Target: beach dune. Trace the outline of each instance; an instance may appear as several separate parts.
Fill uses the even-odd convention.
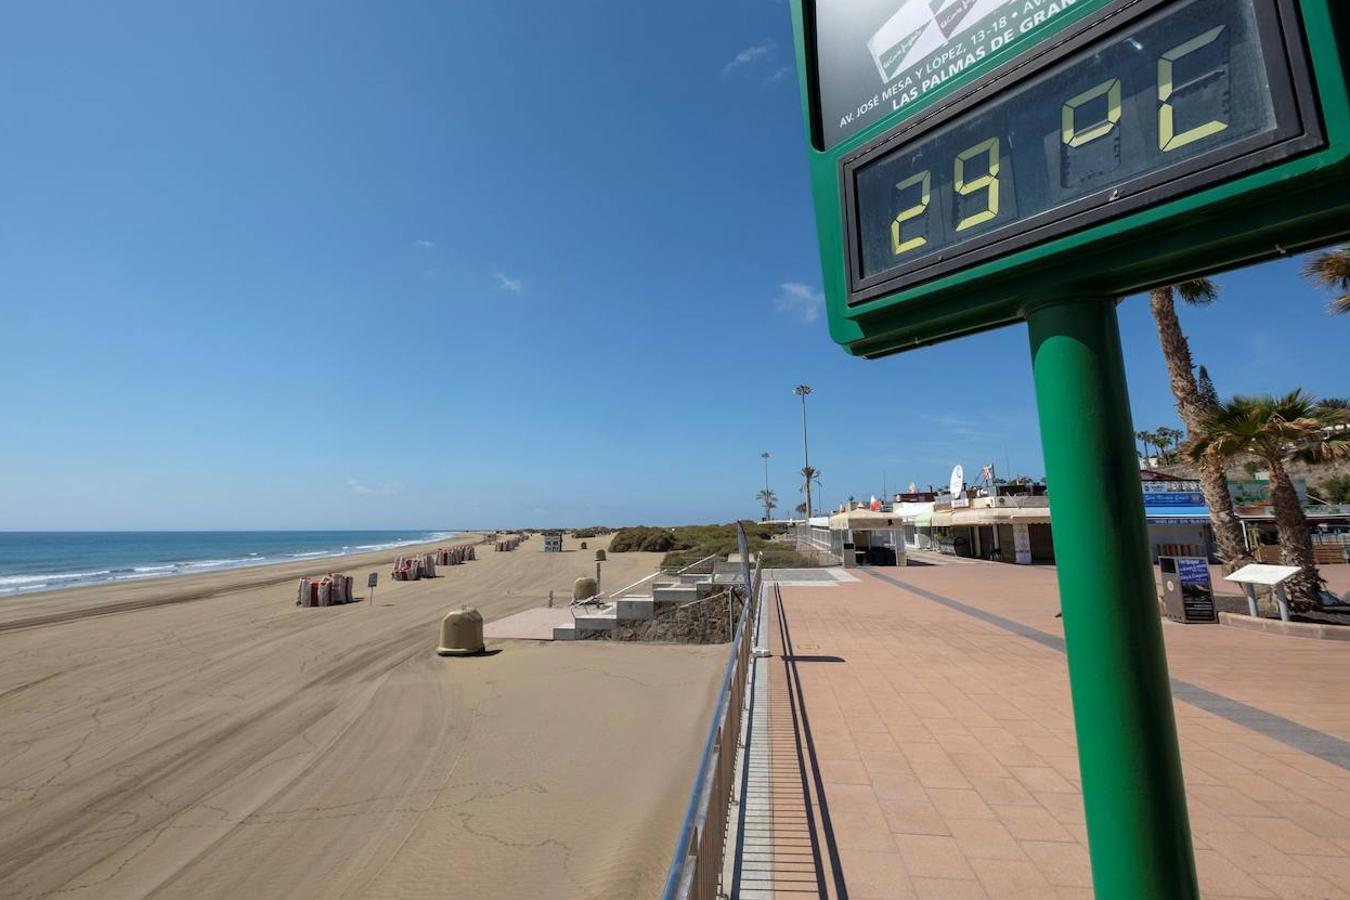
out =
[[[462,603],[477,606],[488,621],[541,604],[550,588],[564,596],[573,578],[595,569],[589,553],[545,554],[538,538],[511,553],[480,552],[477,562],[442,569],[439,579],[396,584],[383,564],[375,602],[320,609],[296,608],[291,574],[217,573],[135,586],[95,587],[31,598],[0,616],[0,895],[15,897],[636,897],[655,893],[671,855],[725,656],[725,648],[489,640],[489,656],[447,659],[435,655],[438,619]],[[611,587],[639,579],[660,562],[654,554],[614,554],[604,573]],[[362,585],[375,560],[346,558],[335,562]]]

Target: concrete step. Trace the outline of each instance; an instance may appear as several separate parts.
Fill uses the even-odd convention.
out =
[[[617,611],[617,619],[621,622],[645,621],[654,618],[656,611],[654,598],[643,596],[619,597],[616,603]]]
[[[618,621],[615,604],[611,603],[598,608],[588,608],[587,612],[577,614],[574,619],[576,631],[608,631],[616,627]]]
[[[671,604],[682,604],[698,599],[698,587],[694,584],[682,584],[680,585],[661,586],[653,588],[653,598],[658,605]]]
[[[569,623],[562,625],[554,626],[553,631],[553,640],[558,641],[570,641],[576,639],[576,630],[574,624]]]

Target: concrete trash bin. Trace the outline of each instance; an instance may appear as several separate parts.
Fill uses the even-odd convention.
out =
[[[598,583],[594,578],[587,576],[582,576],[575,580],[572,593],[572,598],[574,602],[585,600],[595,597],[599,593]]]
[[[476,608],[462,608],[451,612],[444,617],[441,626],[440,646],[437,651],[440,656],[463,655],[470,655],[483,652],[485,648],[483,637],[483,618]]]
[[[595,550],[595,560],[598,562],[602,562],[607,560],[606,550],[602,548]]]

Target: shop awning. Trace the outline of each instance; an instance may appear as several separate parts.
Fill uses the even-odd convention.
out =
[[[1174,505],[1162,506],[1145,506],[1146,520],[1151,524],[1197,525],[1207,523],[1210,517],[1208,508],[1204,506],[1178,506]]]
[[[934,514],[932,523],[934,527],[972,527],[1019,523],[1024,524],[1050,524],[1050,513],[1048,508],[981,508],[979,509],[962,509],[949,512],[940,512]]]
[[[1203,493],[1197,490],[1152,490],[1146,485],[1143,498],[1146,518],[1150,524],[1202,524],[1209,520],[1209,511],[1205,503]]]
[[[874,512],[863,508],[842,513],[837,513],[830,518],[830,527],[834,530],[882,530],[897,529],[902,527],[902,521],[899,515],[889,512]]]

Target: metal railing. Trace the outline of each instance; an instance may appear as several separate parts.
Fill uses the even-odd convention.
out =
[[[571,600],[570,605],[573,611],[574,620],[577,614],[575,609],[590,606],[600,606],[612,599],[622,597],[632,590],[667,573],[658,570],[616,591],[600,591],[589,597]]]
[[[756,565],[732,640],[726,668],[689,803],[662,895],[663,900],[716,900],[723,868],[728,814],[735,775],[735,767],[753,638],[753,623],[762,587],[761,571]]]
[[[844,532],[832,530],[828,528],[800,523],[795,528],[796,549],[800,552],[814,551],[818,554],[826,556],[837,562],[842,560]]]
[[[685,561],[697,551],[685,551],[678,554],[678,561],[670,564],[663,564],[657,574],[666,575],[701,574],[708,574],[713,571],[716,561],[721,557],[717,554],[706,555],[689,562]]]

